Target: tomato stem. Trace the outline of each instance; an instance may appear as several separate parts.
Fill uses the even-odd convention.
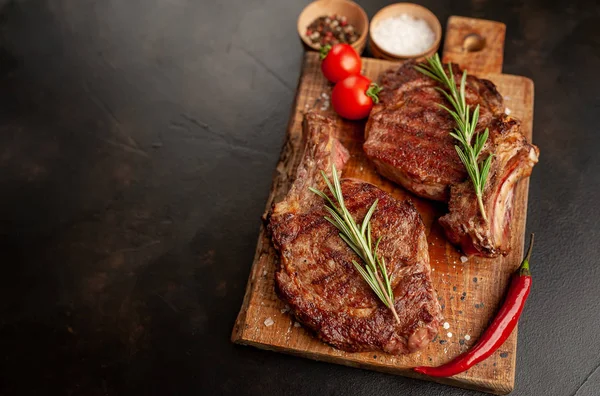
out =
[[[378,95],[382,90],[381,86],[380,88],[376,83],[371,83],[368,88],[366,92],[366,95],[372,99],[375,104],[379,102],[379,98]]]
[[[324,60],[328,54],[332,47],[330,46],[332,45],[326,45],[322,47],[321,46],[320,53],[320,60]]]

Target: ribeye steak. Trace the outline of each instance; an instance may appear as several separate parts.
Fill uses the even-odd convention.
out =
[[[366,140],[363,147],[366,154],[374,163],[379,173],[418,195],[430,199],[450,202],[449,209],[450,213],[440,220],[449,239],[454,243],[459,244],[465,253],[492,257],[508,253],[510,246],[510,229],[508,225],[511,216],[513,191],[517,181],[522,177],[529,175],[538,158],[539,152],[537,148],[526,141],[520,131],[520,122],[504,114],[503,99],[492,82],[468,74],[466,86],[466,100],[472,109],[480,104],[480,116],[476,129],[478,133],[489,127],[490,136],[484,150],[484,158],[493,153],[492,170],[489,176],[484,198],[486,213],[490,220],[486,223],[477,210],[477,202],[473,197],[474,192],[467,179],[467,173],[455,150],[456,140],[449,135],[457,123],[439,104],[452,107],[436,88],[440,86],[437,82],[414,69],[416,63],[408,62],[398,68],[385,71],[381,78],[382,90],[380,103],[373,108],[365,130]],[[457,83],[461,80],[462,70],[453,64],[453,70]]]
[[[533,166],[537,163],[539,152],[537,147],[528,143],[520,130],[520,122],[506,115],[502,115],[494,119],[490,126],[490,134],[485,148],[484,157],[492,152],[494,156],[483,196],[483,201],[488,221],[484,221],[479,211],[474,190],[470,179],[451,186],[449,206],[449,213],[439,219],[449,240],[453,243],[459,245],[465,253],[493,257],[510,252],[510,228],[515,186],[520,179],[531,174]]]
[[[449,196],[449,187],[464,180],[467,174],[454,148],[456,142],[449,134],[455,126],[455,120],[437,104],[449,105],[435,87],[439,86],[435,81],[414,69],[416,63],[409,62],[400,67],[384,72],[381,77],[381,83],[383,90],[380,95],[380,103],[373,108],[366,129],[366,140],[363,147],[366,154],[375,164],[379,173],[418,195],[433,200],[447,201]],[[467,103],[473,106],[480,103],[480,127],[488,126],[494,115],[504,112],[502,97],[491,82],[469,75],[466,84],[466,93]],[[458,82],[460,75],[456,66]]]
[[[345,204],[359,224],[376,198],[380,200],[371,221],[373,238],[383,237],[377,251],[385,260],[395,296],[395,307],[402,322],[398,324],[389,309],[382,304],[352,264],[358,257],[338,235],[338,230],[324,219],[324,200],[308,190],[310,186],[327,191],[319,171],[323,170],[331,178],[331,163],[340,171],[350,155],[333,134],[335,126],[334,120],[312,113],[305,116],[304,133],[307,139],[304,156],[298,168],[296,178],[286,198],[274,206],[269,217],[269,228],[274,246],[280,255],[280,262],[275,274],[276,288],[281,299],[288,303],[295,317],[324,341],[340,349],[348,351],[383,351],[393,354],[405,354],[421,349],[435,337],[441,318],[441,311],[431,282],[428,249],[424,227],[419,214],[410,202],[397,200],[374,185],[354,179],[342,179],[341,183]]]

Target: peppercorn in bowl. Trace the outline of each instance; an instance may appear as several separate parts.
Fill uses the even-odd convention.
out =
[[[299,16],[297,25],[298,29],[298,33],[304,45],[307,49],[318,50],[327,45],[333,45],[339,43],[346,43],[351,45],[359,54],[362,53],[365,47],[369,28],[369,23],[368,18],[364,10],[357,4],[351,1],[345,0],[317,0],[308,5]]]

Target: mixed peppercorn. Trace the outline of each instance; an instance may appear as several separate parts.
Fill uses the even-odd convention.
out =
[[[306,35],[312,43],[320,47],[342,43],[351,44],[358,40],[359,36],[359,32],[356,32],[355,27],[347,21],[347,17],[334,14],[330,16],[322,16],[314,20],[307,28]]]

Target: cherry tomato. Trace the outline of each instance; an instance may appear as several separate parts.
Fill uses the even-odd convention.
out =
[[[348,44],[337,44],[332,47],[330,46],[325,46],[321,51],[321,60],[322,58],[321,69],[324,76],[331,82],[336,83],[351,75],[358,75],[361,71],[361,59],[355,50]]]
[[[378,103],[379,100],[377,95],[382,89],[372,82],[368,78],[361,75],[353,75],[337,83],[332,91],[331,98],[331,102],[334,109],[341,117],[352,120],[357,120],[362,119],[368,116],[372,108],[374,103]]]

